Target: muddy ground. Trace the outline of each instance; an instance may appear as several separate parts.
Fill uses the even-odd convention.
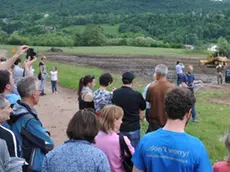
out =
[[[81,65],[94,66],[102,68],[106,70],[106,71],[110,71],[114,73],[121,73],[127,71],[133,71],[136,75],[147,78],[151,78],[152,76],[154,67],[158,64],[166,64],[169,69],[169,73],[168,77],[171,81],[175,80],[176,76],[175,71],[175,65],[177,61],[179,61],[186,65],[190,64],[194,66],[194,71],[196,75],[196,80],[201,80],[206,83],[216,83],[216,72],[215,68],[209,68],[205,66],[200,66],[199,60],[203,58],[195,57],[177,57],[155,56],[151,56],[119,55],[74,55],[70,54],[50,53],[45,53],[46,56],[51,60],[70,64],[77,65]]]

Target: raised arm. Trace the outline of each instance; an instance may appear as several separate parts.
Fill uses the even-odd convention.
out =
[[[27,51],[29,47],[26,45],[22,45],[24,46],[19,47],[16,54],[14,55],[4,63],[1,63],[0,66],[0,70],[9,70],[13,64],[14,64],[17,59]]]
[[[33,63],[38,59],[36,58],[35,56],[33,60],[29,60],[31,59],[29,56],[25,63],[25,75],[28,76],[33,76],[33,72],[31,71],[31,67]]]

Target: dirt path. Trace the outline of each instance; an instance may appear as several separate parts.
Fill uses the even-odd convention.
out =
[[[40,97],[40,102],[36,109],[38,111],[39,117],[43,124],[49,131],[51,135],[55,142],[55,146],[57,146],[61,144],[67,139],[66,134],[66,130],[68,123],[71,118],[76,112],[78,108],[78,105],[76,99],[77,99],[77,95],[76,91],[61,87],[58,87],[58,92],[60,92],[56,95],[52,95],[51,88],[51,87],[48,81],[46,84],[45,92],[46,90],[47,95],[43,97]]]

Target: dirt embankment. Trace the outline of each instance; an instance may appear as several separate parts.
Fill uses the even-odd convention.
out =
[[[177,61],[179,61],[186,65],[190,64],[194,66],[194,71],[196,75],[196,79],[201,80],[207,83],[216,82],[216,70],[213,68],[208,68],[205,66],[201,66],[199,62],[200,58],[198,57],[178,57],[156,56],[124,55],[77,55],[54,53],[46,53],[46,56],[51,60],[70,64],[77,65],[81,65],[94,66],[102,68],[108,71],[117,73],[121,73],[125,71],[133,71],[136,75],[144,77],[152,77],[153,70],[157,64],[163,64],[167,65],[169,69],[169,73],[168,78],[171,80],[175,80],[176,76],[175,71],[175,65]]]

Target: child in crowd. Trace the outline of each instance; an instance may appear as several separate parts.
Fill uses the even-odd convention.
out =
[[[225,146],[227,149],[229,155],[228,156],[227,160],[225,161],[215,163],[213,167],[214,172],[229,172],[230,170],[230,127],[228,133],[228,134],[225,141]]]
[[[52,90],[53,96],[56,92],[57,94],[57,88],[58,76],[58,72],[57,67],[53,67],[51,73],[50,71],[51,78],[51,82]]]

